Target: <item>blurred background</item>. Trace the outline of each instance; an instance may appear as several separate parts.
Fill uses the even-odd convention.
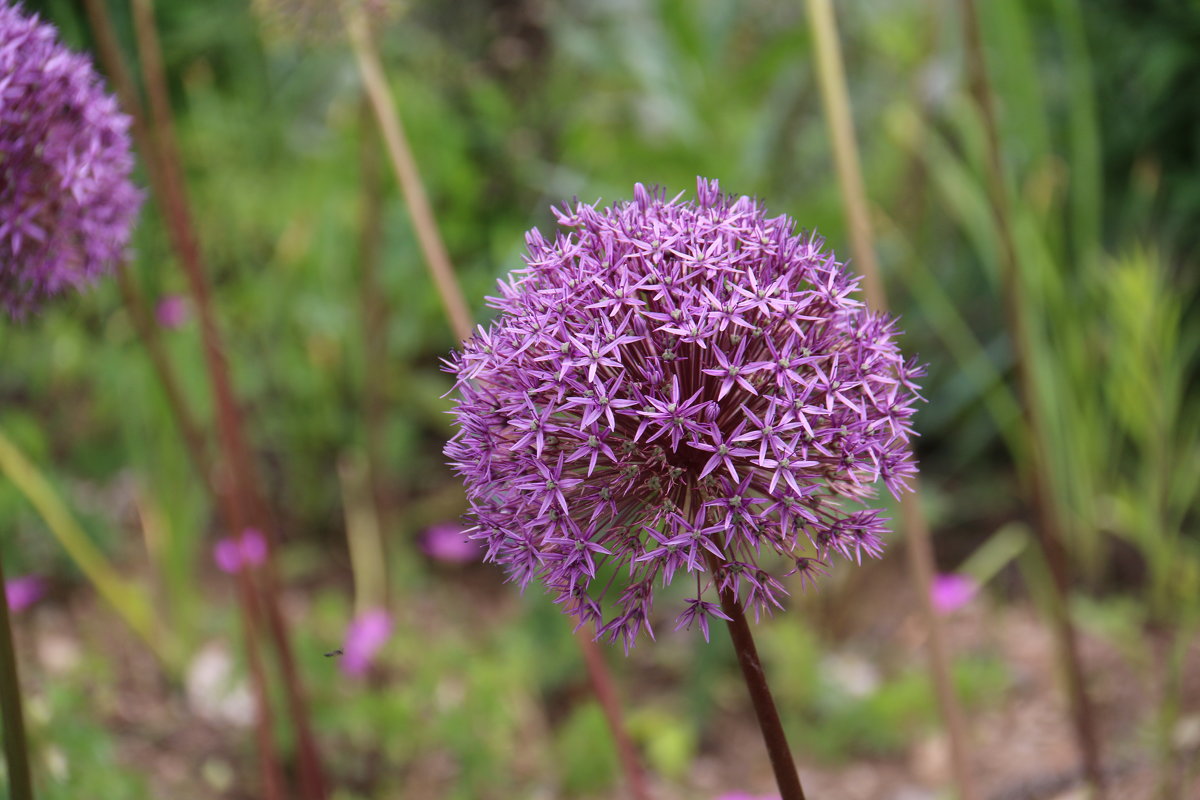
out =
[[[1033,486],[1049,496],[1069,560],[1069,602],[1105,754],[1123,798],[1194,798],[1200,730],[1200,535],[1199,305],[1200,203],[1200,5],[1186,0],[1012,0],[980,3],[980,26],[997,119],[990,127],[972,90],[960,5],[946,0],[847,0],[836,8],[877,249],[905,350],[929,364],[918,428],[924,505],[943,577],[933,584],[972,738],[972,767],[986,798],[1078,797],[1078,761],[1047,613],[1054,595],[1034,529]],[[334,798],[625,798],[616,755],[568,624],[535,585],[523,596],[443,529],[464,511],[463,491],[440,454],[451,430],[441,358],[456,344],[384,150],[340,16],[332,5],[298,0],[158,0],[154,7],[179,152],[229,369],[275,524],[280,597]],[[8,579],[35,580],[14,622],[42,798],[259,798],[251,671],[237,581],[213,562],[214,545],[230,536],[197,475],[128,301],[110,280],[30,321],[0,326],[0,426],[53,497],[38,506],[10,472],[0,483],[0,526]],[[850,244],[815,67],[815,37],[802,4],[757,0],[414,0],[367,7],[389,86],[474,321],[488,321],[484,298],[520,260],[528,228],[552,229],[552,203],[630,198],[635,181],[691,193],[700,174],[791,216],[849,260]],[[903,800],[952,796],[947,744],[925,663],[926,634],[898,531],[882,560],[834,572],[755,631],[811,796]],[[658,642],[603,650],[656,798],[770,795],[771,775],[724,630],[709,644],[660,620]],[[128,272],[210,446],[213,411],[197,313],[156,197],[147,198]],[[392,629],[359,670],[338,658],[355,616],[383,604]],[[74,49],[94,51],[97,37],[81,2],[28,2]],[[1021,269],[1014,297],[1027,323],[1027,348],[1015,348],[1005,304],[1005,237]],[[123,57],[141,74],[130,3],[105,3]],[[98,579],[63,542],[64,514],[116,574]],[[989,133],[997,134],[1008,195],[997,216],[988,185]],[[1034,385],[1037,431],[1023,424],[1018,361]],[[274,721],[284,761],[295,751],[294,732],[283,714]]]

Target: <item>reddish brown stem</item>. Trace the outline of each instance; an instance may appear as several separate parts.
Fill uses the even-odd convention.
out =
[[[749,625],[740,602],[731,587],[719,591],[722,609],[729,618],[728,627],[741,670],[747,686],[772,767],[782,800],[804,800],[805,796],[777,708],[774,702]],[[712,575],[716,575],[719,567],[714,556],[708,557]]]
[[[147,124],[134,84],[123,63],[110,22],[99,0],[86,0],[99,52],[126,110],[134,117],[133,132],[146,163],[153,190],[160,200],[171,243],[183,267],[199,318],[205,360],[216,410],[218,440],[222,457],[213,488],[216,501],[230,529],[237,534],[249,526],[258,527],[271,542],[273,533],[244,434],[241,415],[235,400],[214,315],[207,280],[186,197],[181,162],[175,143],[173,124],[151,0],[133,0],[133,18],[143,78],[154,123],[153,131]],[[306,799],[321,800],[326,796],[325,782],[278,599],[273,563],[269,560],[262,571],[263,599],[267,623],[284,675],[284,684],[299,742],[301,789]]]
[[[242,611],[245,645],[254,688],[257,711],[256,724],[256,737],[260,760],[260,770],[263,780],[263,792],[266,800],[283,800],[284,780],[275,748],[273,732],[273,719],[265,672],[258,644],[261,614],[250,577],[243,568],[235,577]]]
[[[644,777],[635,749],[624,726],[619,699],[609,671],[603,659],[603,655],[596,643],[581,629],[574,634],[584,659],[594,694],[604,714],[616,747],[631,797],[637,800],[648,800],[649,796]]]
[[[1061,530],[1062,515],[1051,490],[1046,444],[1046,430],[1031,367],[1033,348],[1029,325],[1021,295],[1021,268],[1009,214],[1009,198],[1003,170],[997,120],[983,49],[982,35],[975,0],[962,0],[962,18],[971,88],[984,122],[986,154],[986,186],[1000,246],[1000,268],[1007,325],[1014,345],[1017,384],[1022,400],[1029,450],[1029,485],[1037,521],[1036,530],[1051,576],[1050,616],[1063,664],[1073,725],[1086,774],[1096,800],[1102,800],[1106,795],[1104,775],[1092,704],[1087,692],[1075,628],[1069,616],[1069,566]]]
[[[212,472],[207,448],[200,428],[181,388],[176,374],[158,335],[158,329],[135,279],[129,273],[130,267],[124,264],[117,272],[117,280],[124,303],[140,339],[148,354],[194,467],[201,480],[212,490]]]
[[[204,355],[214,401],[219,442],[225,458],[220,480],[221,492],[230,498],[234,532],[239,533],[249,527],[260,529],[270,545],[276,541],[245,435],[242,416],[236,402],[211,301],[211,294],[184,188],[182,162],[177,149],[172,116],[151,0],[132,0],[133,16],[142,72],[154,126],[154,143],[161,174],[162,197],[174,243],[184,269],[200,321]],[[312,800],[323,800],[328,793],[285,623],[278,602],[278,588],[272,556],[276,548],[269,546],[269,555],[261,576],[268,627],[282,671],[290,715],[298,736],[301,795]]]

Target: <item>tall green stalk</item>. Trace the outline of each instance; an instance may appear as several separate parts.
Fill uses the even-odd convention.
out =
[[[7,596],[4,590],[5,582],[2,547],[0,550],[0,716],[3,720],[3,737],[11,800],[32,800],[34,795],[29,764],[28,746],[25,731],[21,692]]]
[[[862,274],[868,303],[877,312],[887,311],[886,291],[873,245],[870,219],[833,8],[830,0],[807,0],[808,15],[813,31],[817,70],[845,214],[849,229],[854,263]],[[930,589],[936,569],[934,552],[928,523],[921,505],[919,485],[914,477],[911,491],[900,499],[902,521],[907,538],[907,551],[910,575],[916,591],[919,609],[928,635],[929,668],[949,742],[952,769],[961,800],[975,800],[978,796],[970,768],[967,726],[953,686],[950,659],[941,622],[933,607]]]

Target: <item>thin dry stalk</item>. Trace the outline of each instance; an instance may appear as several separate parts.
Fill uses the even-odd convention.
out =
[[[361,8],[357,6],[347,12],[346,26],[358,63],[364,86],[372,104],[384,143],[410,214],[418,242],[455,335],[462,341],[471,337],[472,318],[437,225],[417,164],[410,147],[397,109],[389,89],[381,62],[368,28],[368,22]]]
[[[863,276],[867,303],[877,312],[886,312],[888,307],[885,288],[875,251],[863,177],[858,153],[834,12],[830,0],[807,0],[808,15],[814,32],[817,69],[846,219],[849,227],[854,264]],[[942,623],[933,606],[930,591],[936,565],[931,534],[921,503],[919,484],[914,477],[911,491],[900,499],[902,521],[908,538],[906,547],[910,576],[916,591],[921,618],[928,633],[929,666],[948,739],[954,778],[962,800],[976,800],[979,796],[971,772],[967,728],[961,706],[953,686],[950,659]]]
[[[345,20],[348,34],[358,62],[365,90],[372,105],[384,144],[409,210],[421,249],[456,338],[467,340],[472,334],[471,315],[442,239],[414,156],[409,145],[365,16],[360,8],[355,6],[347,12]],[[586,636],[576,636],[595,696],[602,707],[621,760],[627,784],[636,800],[647,798],[644,778],[636,760],[634,747],[625,729],[612,678],[597,644]]]
[[[1067,685],[1070,712],[1077,741],[1094,800],[1102,800],[1106,796],[1105,781],[1095,723],[1095,715],[1087,690],[1075,629],[1068,610],[1069,566],[1061,529],[1062,514],[1051,487],[1046,449],[1046,426],[1041,413],[1031,359],[1033,350],[1028,319],[1021,295],[1021,266],[1008,211],[1010,206],[1004,175],[993,94],[988,76],[977,9],[973,0],[962,0],[962,19],[971,87],[984,122],[986,154],[986,186],[1000,245],[1000,264],[1005,312],[1016,358],[1016,376],[1023,407],[1025,427],[1029,444],[1029,489],[1037,521],[1036,530],[1051,576],[1051,601],[1049,610]]]
[[[359,231],[360,293],[364,362],[362,396],[362,407],[368,482],[379,531],[390,531],[391,506],[383,447],[385,426],[388,412],[387,370],[378,368],[386,362],[388,310],[379,278],[380,261],[383,239],[383,191],[379,160],[379,141],[371,119],[372,111],[369,99],[364,96],[360,109],[359,181],[361,190],[360,227]]]

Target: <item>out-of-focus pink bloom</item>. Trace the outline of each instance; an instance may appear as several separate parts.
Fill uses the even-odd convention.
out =
[[[160,299],[156,307],[156,317],[158,322],[163,328],[176,329],[184,325],[190,317],[190,308],[185,297],[178,295],[167,295]]]
[[[419,540],[421,549],[430,557],[436,560],[451,563],[468,563],[481,561],[484,551],[480,542],[468,538],[462,525],[454,522],[446,522],[434,525],[424,531]]]
[[[964,606],[977,594],[979,587],[974,579],[965,575],[953,573],[938,575],[934,580],[931,587],[931,597],[934,608],[940,613],[948,614]]]
[[[252,528],[246,528],[241,537],[231,537],[220,540],[214,547],[213,556],[218,567],[224,572],[231,574],[239,572],[242,568],[259,566],[265,562],[267,554],[267,546],[265,538],[259,530]]]
[[[244,564],[251,566],[259,566],[265,562],[267,555],[267,545],[265,537],[262,532],[254,528],[248,528],[243,533],[241,541],[241,551]]]
[[[41,577],[31,575],[14,578],[5,582],[5,593],[8,606],[12,612],[20,612],[36,603],[45,593],[45,582]]]
[[[779,800],[778,795],[752,795],[744,792],[737,791],[726,793],[719,796],[716,800]]]
[[[361,614],[352,621],[347,629],[343,657],[340,661],[341,668],[344,674],[354,677],[360,677],[366,674],[379,650],[391,636],[393,623],[390,614],[382,609],[372,609]]]

